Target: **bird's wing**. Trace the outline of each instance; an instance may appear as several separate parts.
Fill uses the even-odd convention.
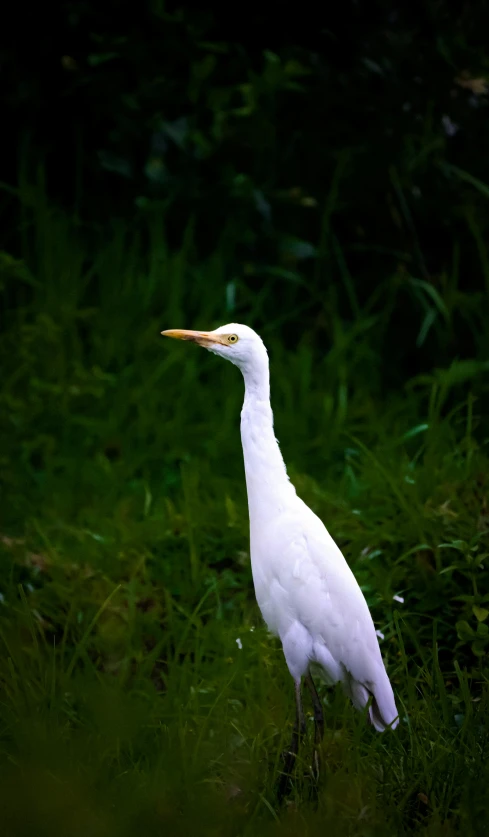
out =
[[[350,568],[338,547],[320,520],[308,507],[304,505],[299,521],[295,521],[290,530],[293,535],[289,540],[279,561],[274,566],[277,580],[286,595],[289,613],[305,626],[315,641],[322,641],[334,659],[361,683],[375,682],[384,670],[378,642],[370,612],[362,592]]]
[[[285,653],[290,655],[292,649],[295,660],[286,658],[289,665],[297,663],[297,655],[307,654],[298,667],[305,671],[309,661],[319,663],[330,679],[341,679],[356,708],[364,708],[372,694],[373,700],[369,713],[372,722],[378,731],[397,724],[397,711],[391,685],[384,666],[370,612],[360,587],[341,552],[318,517],[304,504],[298,503],[294,509],[281,515],[267,531],[260,530],[251,549],[255,554],[253,572],[258,603],[269,628],[282,638]],[[303,626],[311,639],[305,641],[296,625]],[[289,649],[290,630],[296,638]]]

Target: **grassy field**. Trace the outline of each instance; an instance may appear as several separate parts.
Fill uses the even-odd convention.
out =
[[[68,222],[40,206],[24,242],[24,261],[1,254],[2,304],[1,364],[0,703],[0,829],[3,836],[94,837],[149,835],[427,835],[485,835],[489,810],[488,647],[488,428],[477,397],[484,389],[485,360],[460,360],[382,396],[376,383],[382,363],[365,311],[348,328],[338,320],[335,337],[327,344],[300,332],[300,313],[289,312],[296,338],[284,347],[284,324],[263,319],[260,300],[245,299],[243,312],[235,311],[220,254],[195,267],[189,243],[172,256],[154,229],[140,242],[123,228],[91,246],[92,260]],[[297,491],[323,519],[353,568],[371,607],[402,719],[396,733],[377,735],[337,690],[322,690],[326,722],[319,787],[310,778],[312,714],[289,800],[279,807],[275,789],[294,714],[293,686],[278,643],[267,635],[254,601],[248,553],[247,512],[239,433],[242,381],[237,370],[193,346],[166,343],[158,334],[165,327],[211,327],[239,318],[260,330],[269,348],[277,435]]]

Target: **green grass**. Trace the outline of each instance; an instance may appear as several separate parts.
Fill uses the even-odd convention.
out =
[[[489,806],[487,651],[489,647],[488,488],[487,423],[483,417],[485,359],[460,360],[382,396],[377,385],[385,357],[377,350],[367,312],[359,310],[353,326],[336,319],[327,348],[304,337],[284,347],[284,323],[264,322],[250,298],[241,311],[226,310],[226,273],[219,254],[201,266],[194,264],[190,239],[173,255],[154,229],[142,243],[120,228],[102,243],[90,245],[91,261],[69,224],[39,205],[24,240],[24,260],[2,256],[3,300],[11,308],[1,334],[1,451],[2,507],[0,537],[0,828],[3,835],[264,835],[477,835],[485,833]],[[281,752],[288,742],[293,718],[293,689],[278,643],[267,635],[254,601],[248,553],[246,501],[239,435],[242,382],[238,371],[192,346],[173,345],[158,336],[162,327],[209,327],[240,318],[262,331],[270,350],[276,429],[289,470],[301,496],[317,511],[343,549],[369,601],[400,709],[401,723],[396,733],[377,735],[337,690],[322,690],[327,724],[319,789],[310,781],[311,736],[302,750],[290,799],[280,808],[275,795]]]

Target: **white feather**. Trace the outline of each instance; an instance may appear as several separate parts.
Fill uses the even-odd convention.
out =
[[[318,668],[328,683],[341,682],[356,708],[363,709],[372,696],[369,717],[378,731],[398,725],[398,715],[391,685],[384,666],[375,629],[366,601],[352,572],[338,547],[321,521],[298,496],[288,477],[274,432],[270,396],[268,355],[261,339],[250,327],[232,323],[208,333],[206,348],[230,360],[241,369],[245,383],[245,396],[241,417],[241,433],[249,507],[251,564],[257,601],[268,628],[281,639],[288,668],[296,682],[312,668]],[[235,335],[239,340],[227,344],[222,335]],[[213,334],[221,339],[212,344]]]

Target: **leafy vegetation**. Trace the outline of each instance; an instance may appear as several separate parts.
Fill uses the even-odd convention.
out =
[[[0,159],[0,483],[0,829],[4,835],[246,835],[424,835],[484,835],[489,811],[489,601],[488,254],[487,55],[478,33],[488,29],[484,7],[433,5],[344,3],[327,26],[308,18],[307,32],[284,6],[279,33],[274,12],[250,12],[237,31],[226,15],[154,2],[127,10],[85,2],[65,4],[52,28],[34,17],[5,35],[0,56],[8,80],[4,115],[13,151]],[[267,634],[254,601],[248,551],[247,509],[238,426],[243,384],[236,369],[193,347],[161,340],[163,327],[213,327],[236,319],[257,328],[269,347],[277,435],[297,491],[324,520],[356,574],[371,608],[402,719],[394,734],[377,735],[337,690],[321,689],[327,723],[319,784],[311,779],[312,715],[289,799],[280,807],[275,791],[294,713],[292,687],[279,644]]]
[[[326,332],[329,343],[339,320],[372,327],[372,345],[380,351],[388,344],[392,361],[383,371],[390,384],[449,363],[453,357],[482,356],[485,346],[484,302],[489,284],[487,201],[489,183],[487,97],[489,70],[486,47],[478,34],[488,26],[485,6],[463,6],[456,12],[444,2],[414,8],[410,3],[347,1],[331,17],[320,10],[299,22],[295,10],[282,9],[279,28],[274,10],[249,8],[238,24],[234,13],[152,1],[114,10],[112,3],[94,5],[86,1],[64,4],[49,26],[46,9],[35,10],[27,32],[21,6],[13,10],[12,38],[6,28],[3,52],[7,125],[13,123],[11,155],[0,161],[0,178],[13,190],[17,184],[13,159],[19,159],[24,196],[44,171],[51,199],[106,238],[109,218],[141,228],[148,224],[177,252],[189,231],[199,262],[220,254],[209,281],[220,271],[226,273],[229,297],[235,297],[239,311],[258,310],[263,321],[276,318],[277,304],[296,340],[307,326],[315,342]],[[23,250],[11,223],[17,204],[4,193],[2,219],[8,230],[8,249]]]
[[[149,230],[149,250],[120,228],[87,261],[79,233],[39,198],[26,233],[26,258],[2,257],[3,293],[12,310],[2,332],[2,402],[1,663],[1,815],[4,834],[121,834],[193,831],[200,834],[312,833],[329,825],[336,834],[480,834],[487,807],[487,660],[489,612],[487,553],[487,434],[480,405],[485,398],[485,361],[459,360],[382,397],[371,383],[382,379],[382,364],[366,313],[352,326],[337,320],[335,339],[330,346],[312,345],[306,331],[294,346],[283,346],[279,321],[262,322],[259,305],[249,307],[247,321],[262,328],[270,350],[277,432],[297,490],[325,521],[354,569],[372,609],[403,719],[396,734],[376,735],[337,691],[322,690],[327,723],[320,788],[314,788],[309,772],[310,745],[303,748],[290,803],[280,810],[274,791],[294,712],[290,680],[278,643],[267,636],[254,603],[247,547],[247,514],[238,427],[242,383],[235,369],[192,347],[163,343],[160,328],[182,323],[210,327],[235,315],[225,308],[226,277],[217,252],[206,262],[194,263],[190,235],[185,249],[173,253]]]

